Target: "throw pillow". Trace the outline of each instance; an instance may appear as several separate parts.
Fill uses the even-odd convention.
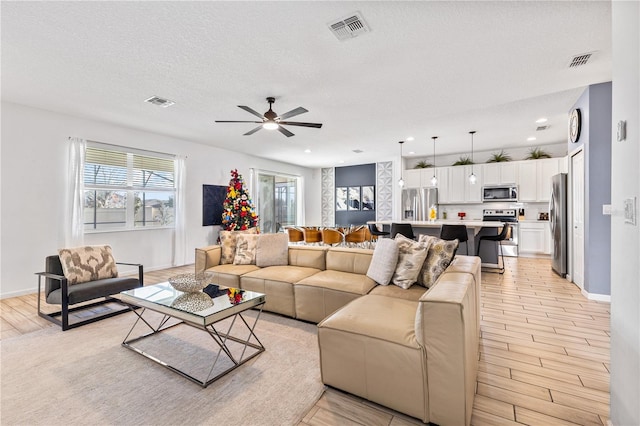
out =
[[[440,239],[432,236],[425,236],[421,235],[419,241],[427,242],[430,238],[432,242],[429,248],[428,254],[419,278],[418,283],[429,289],[449,265],[455,254],[459,243],[457,239],[449,241]]]
[[[370,265],[366,274],[370,278],[381,285],[387,285],[390,283],[398,262],[399,249],[395,240],[388,238],[379,238],[376,244]]]
[[[429,246],[425,243],[417,242],[406,237],[401,234],[397,234],[395,238],[399,251],[398,261],[392,279],[392,283],[404,289],[407,289],[416,282],[428,252]]]
[[[66,248],[58,250],[59,257],[62,265],[63,273],[70,285],[110,278],[118,277],[117,267],[112,254],[112,248],[108,245],[102,245],[100,246],[88,246],[72,248]]]
[[[256,257],[256,265],[260,267],[275,266],[284,266],[288,265],[288,235],[285,233],[277,233],[273,234],[260,234],[260,237],[257,242]]]
[[[232,264],[234,260],[236,249],[236,243],[237,235],[242,233],[247,234],[257,234],[257,228],[250,228],[243,231],[227,231],[221,230],[219,234],[220,239],[221,251],[221,255],[220,264]]]
[[[236,251],[234,259],[232,264],[239,265],[246,265],[255,264],[256,250],[257,243],[259,236],[258,234],[239,234],[236,239]]]

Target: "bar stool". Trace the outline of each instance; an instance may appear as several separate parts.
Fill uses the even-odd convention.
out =
[[[368,227],[369,231],[371,235],[371,243],[372,243],[379,238],[382,237],[390,235],[390,232],[384,231],[380,231],[377,226],[376,224],[370,223],[369,222]]]
[[[450,225],[444,224],[441,226],[440,239],[451,241],[451,240],[458,239],[459,243],[459,247],[461,242],[465,242],[466,250],[465,254],[469,256],[468,247],[468,238],[467,229],[466,225]]]
[[[390,233],[391,238],[395,238],[396,234],[401,234],[410,239],[415,239],[415,234],[414,236],[412,225],[409,223],[392,223]]]
[[[502,260],[502,267],[493,269],[497,269],[499,274],[503,274],[505,270],[505,266],[503,252],[501,242],[505,240],[509,234],[512,226],[507,223],[505,223],[500,233],[496,235],[489,235],[480,237],[478,248],[478,253],[480,253],[480,248],[483,241],[488,241],[497,242],[499,250],[499,254]]]

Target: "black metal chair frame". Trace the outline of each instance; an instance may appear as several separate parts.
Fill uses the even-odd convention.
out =
[[[388,236],[390,235],[390,232],[384,231],[380,231],[375,224],[371,223],[370,222],[367,226],[371,235],[371,243],[376,238]]]
[[[465,242],[466,250],[465,254],[469,256],[468,245],[468,236],[467,229],[466,225],[461,224],[459,225],[450,225],[444,224],[441,226],[440,239],[447,240],[451,240],[458,239],[459,243]]]
[[[118,299],[107,296],[102,300],[75,307],[70,307],[68,297],[68,281],[66,277],[48,272],[38,272],[38,291],[37,308],[39,316],[61,327],[63,331],[75,328],[130,311],[130,306],[123,303]],[[41,286],[43,277],[60,281],[61,291],[61,310],[51,313],[46,313],[41,310]],[[108,312],[102,315],[98,314],[87,319],[72,323],[69,322],[69,314],[73,312],[82,310],[112,302],[115,302],[125,307],[125,309]],[[143,286],[143,265],[131,263],[116,262],[117,265],[138,266],[138,278],[141,286]]]
[[[392,223],[391,228],[390,237],[393,238],[399,233],[410,239],[415,239],[415,235],[413,231],[412,225],[408,223]]]
[[[493,241],[498,243],[499,258],[498,261],[502,260],[502,266],[501,268],[498,262],[498,268],[488,268],[491,269],[497,269],[499,274],[504,274],[505,270],[505,265],[503,251],[501,242],[505,240],[508,233],[512,226],[508,223],[504,223],[502,230],[500,234],[488,236],[481,236],[478,245],[478,255],[480,252],[480,248],[483,241]],[[495,272],[490,270],[486,272]]]

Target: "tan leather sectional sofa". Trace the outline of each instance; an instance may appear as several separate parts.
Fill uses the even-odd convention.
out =
[[[299,319],[318,323],[318,333],[322,379],[324,383],[422,420],[441,425],[469,425],[475,392],[480,326],[480,260],[476,257],[458,255],[430,289],[414,285],[406,291],[394,285],[380,286],[366,276],[374,250],[329,247],[289,246],[289,265],[262,268],[252,265],[220,265],[220,246],[211,246],[196,249],[196,272],[212,272],[220,284],[264,293],[268,296],[264,309]]]

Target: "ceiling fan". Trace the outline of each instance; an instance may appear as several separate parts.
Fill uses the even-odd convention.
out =
[[[301,106],[281,115],[279,115],[272,110],[272,105],[275,101],[275,97],[267,97],[266,99],[269,104],[269,110],[263,114],[261,114],[248,106],[238,105],[238,107],[260,118],[262,121],[228,121],[216,120],[215,123],[259,123],[260,125],[244,134],[245,135],[250,135],[263,128],[269,130],[277,130],[289,138],[295,134],[291,132],[283,127],[283,125],[319,128],[323,127],[321,123],[310,123],[302,122],[282,121],[309,111]]]

